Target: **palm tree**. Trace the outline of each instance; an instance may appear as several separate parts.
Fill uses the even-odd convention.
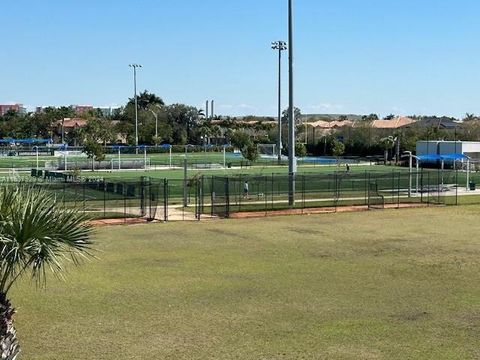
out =
[[[476,116],[472,113],[466,113],[465,118],[462,120],[466,122],[471,121],[476,119]]]
[[[54,195],[43,190],[25,185],[20,185],[14,188],[6,187],[0,190],[0,359],[15,360],[20,350],[13,319],[16,312],[7,296],[14,283],[24,274],[30,273],[39,286],[45,285],[47,269],[51,269],[54,273],[61,273],[63,269],[62,261],[69,259],[75,264],[79,264],[80,260],[91,255],[91,229],[85,222],[87,217],[74,209],[66,209],[60,206],[55,200]]]
[[[383,147],[384,151],[384,165],[388,164],[387,163],[388,158],[388,154],[389,150],[393,148],[397,140],[397,138],[392,136],[390,136],[380,139],[379,144]]]

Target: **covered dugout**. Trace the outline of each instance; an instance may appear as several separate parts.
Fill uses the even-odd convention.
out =
[[[416,189],[418,193],[418,184],[419,168],[422,163],[439,163],[441,172],[441,184],[443,187],[443,175],[445,167],[445,163],[454,163],[460,161],[467,164],[466,169],[466,187],[467,191],[471,189],[470,180],[470,158],[464,154],[458,153],[453,153],[449,154],[426,154],[414,156],[415,155],[409,155],[416,160]],[[410,161],[410,173],[412,173],[412,161]],[[412,187],[410,184],[410,192]]]

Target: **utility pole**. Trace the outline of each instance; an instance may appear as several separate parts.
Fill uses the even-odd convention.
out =
[[[282,137],[281,114],[281,52],[287,49],[287,43],[283,41],[275,41],[277,42],[272,42],[271,46],[273,50],[278,50],[278,138],[277,143],[278,151],[277,149],[278,160],[278,164],[282,163],[281,162],[282,142]]]
[[[295,206],[295,179],[297,168],[295,153],[295,129],[294,106],[293,79],[294,79],[293,72],[293,9],[292,0],[288,0],[288,22],[289,64],[289,108],[288,112],[289,130],[289,200],[289,204],[291,207]]]
[[[137,68],[141,68],[142,66],[143,65],[135,64],[131,64],[128,66],[133,68],[134,87],[134,91],[135,111],[135,140],[136,152],[138,155],[138,104],[137,97],[136,80],[136,76]]]

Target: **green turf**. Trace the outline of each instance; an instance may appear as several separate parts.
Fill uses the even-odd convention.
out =
[[[213,152],[198,152],[194,153],[188,153],[186,157],[189,164],[202,167],[206,164],[212,164],[218,166],[223,166],[224,162],[223,153]],[[14,156],[10,157],[0,157],[0,168],[31,168],[36,167],[36,156]],[[170,165],[170,157],[168,153],[153,154],[149,153],[147,156],[152,167],[162,167]],[[225,165],[230,164],[235,167],[239,167],[248,163],[241,155],[226,153],[225,160]],[[185,153],[172,153],[172,166],[182,166],[185,157]],[[255,164],[261,164],[265,166],[273,166],[277,164],[276,158],[259,158]],[[39,163],[40,167],[44,166],[46,161],[54,161],[63,160],[63,157],[45,156],[39,156]],[[138,154],[122,154],[120,159],[138,159],[143,160],[145,154],[142,153]],[[72,156],[66,158],[70,164],[76,160],[84,162],[89,160],[85,157],[76,157]],[[112,159],[117,160],[118,158],[117,154],[106,154],[106,160]],[[285,158],[282,162],[284,166],[288,166],[288,162]],[[352,159],[351,164],[355,163]]]
[[[99,177],[121,179],[126,179],[137,178],[143,176],[148,176],[154,178],[183,179],[183,169],[159,169],[147,171],[142,170],[116,171],[83,171],[81,176],[90,177]],[[226,176],[244,174],[261,174],[265,175],[278,174],[288,174],[288,167],[284,166],[265,166],[257,165],[255,166],[242,168],[238,167],[227,169],[188,169],[187,175],[189,178],[198,175],[203,175],[210,176],[215,175]],[[344,167],[332,166],[301,166],[297,169],[299,174],[320,174],[331,173],[335,171],[344,171]],[[374,171],[378,172],[391,171],[407,171],[409,169],[380,165],[374,166],[351,166],[351,172],[357,172]]]
[[[95,236],[98,258],[69,273],[68,282],[50,281],[46,291],[36,291],[28,280],[22,281],[11,294],[18,311],[16,322],[23,349],[23,359],[322,359],[478,359],[480,331],[480,245],[478,241],[478,206],[467,206],[294,217],[194,223],[175,223],[98,229]]]

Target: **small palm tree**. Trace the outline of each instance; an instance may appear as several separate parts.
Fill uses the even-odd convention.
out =
[[[384,151],[384,165],[386,165],[388,160],[388,154],[389,150],[393,148],[397,140],[398,139],[392,136],[388,136],[379,140],[379,144],[383,147]]]
[[[46,269],[50,269],[57,274],[63,270],[62,262],[68,259],[77,265],[82,257],[87,257],[91,255],[91,231],[89,226],[85,224],[86,219],[85,215],[73,209],[66,209],[57,204],[53,194],[40,189],[25,185],[20,185],[13,188],[7,186],[0,190],[0,359],[15,360],[20,350],[13,322],[13,317],[15,313],[7,296],[14,283],[24,274],[30,273],[40,287],[46,283]]]

